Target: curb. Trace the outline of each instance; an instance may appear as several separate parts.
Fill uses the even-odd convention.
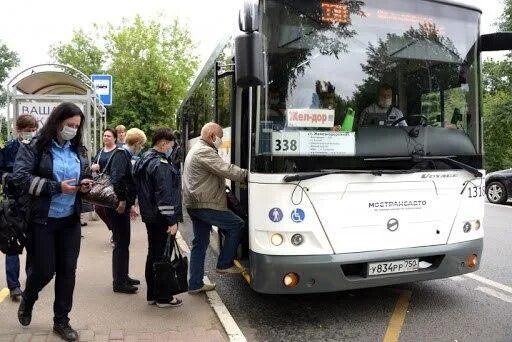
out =
[[[225,331],[229,338],[229,342],[245,342],[247,341],[245,337],[227,308],[222,301],[217,291],[216,290],[205,292],[209,301],[210,305],[213,309],[221,323]],[[190,249],[178,230],[176,237],[179,248],[184,252],[190,254]],[[211,283],[207,276],[205,276],[206,282]]]

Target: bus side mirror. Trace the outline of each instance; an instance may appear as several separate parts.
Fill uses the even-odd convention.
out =
[[[263,39],[262,34],[256,31],[249,33],[241,34],[235,38],[235,78],[237,86],[244,88],[256,86],[264,84],[265,77],[264,70]]]
[[[239,29],[243,32],[250,33],[255,31],[259,31],[259,17],[258,13],[259,8],[257,0],[245,0],[242,8],[239,12]]]
[[[497,32],[499,33],[486,34],[481,36],[480,47],[480,52],[493,51],[497,51],[512,50],[512,32]]]

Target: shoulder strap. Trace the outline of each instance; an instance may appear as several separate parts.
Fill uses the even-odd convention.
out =
[[[107,162],[104,168],[102,173],[106,173],[108,169],[108,168],[110,165],[112,158],[119,149],[116,146],[116,148],[112,150],[112,153],[107,161]]]

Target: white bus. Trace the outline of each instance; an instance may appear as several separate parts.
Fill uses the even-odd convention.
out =
[[[482,256],[484,229],[484,188],[480,52],[508,49],[511,39],[507,33],[479,36],[480,10],[450,1],[432,0],[306,0],[263,0],[244,3],[235,34],[218,46],[192,86],[180,109],[180,121],[185,141],[197,137],[203,124],[213,120],[230,129],[220,152],[232,162],[250,171],[248,185],[230,184],[245,211],[248,228],[244,238],[248,258],[243,262],[248,267],[250,287],[261,293],[304,293],[338,291],[449,277],[477,271]]]

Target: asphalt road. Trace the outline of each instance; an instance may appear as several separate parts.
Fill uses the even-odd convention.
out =
[[[466,276],[380,288],[324,294],[304,295],[263,295],[252,291],[241,276],[218,276],[215,272],[216,251],[209,249],[206,265],[207,274],[212,281],[216,282],[219,294],[244,334],[249,341],[396,341],[388,335],[394,324],[398,324],[395,316],[399,310],[403,309],[403,326],[399,319],[399,341],[512,341],[512,206],[498,206],[486,204],[485,231],[485,250],[480,270],[472,277]],[[190,243],[190,229],[185,226],[182,232]]]

